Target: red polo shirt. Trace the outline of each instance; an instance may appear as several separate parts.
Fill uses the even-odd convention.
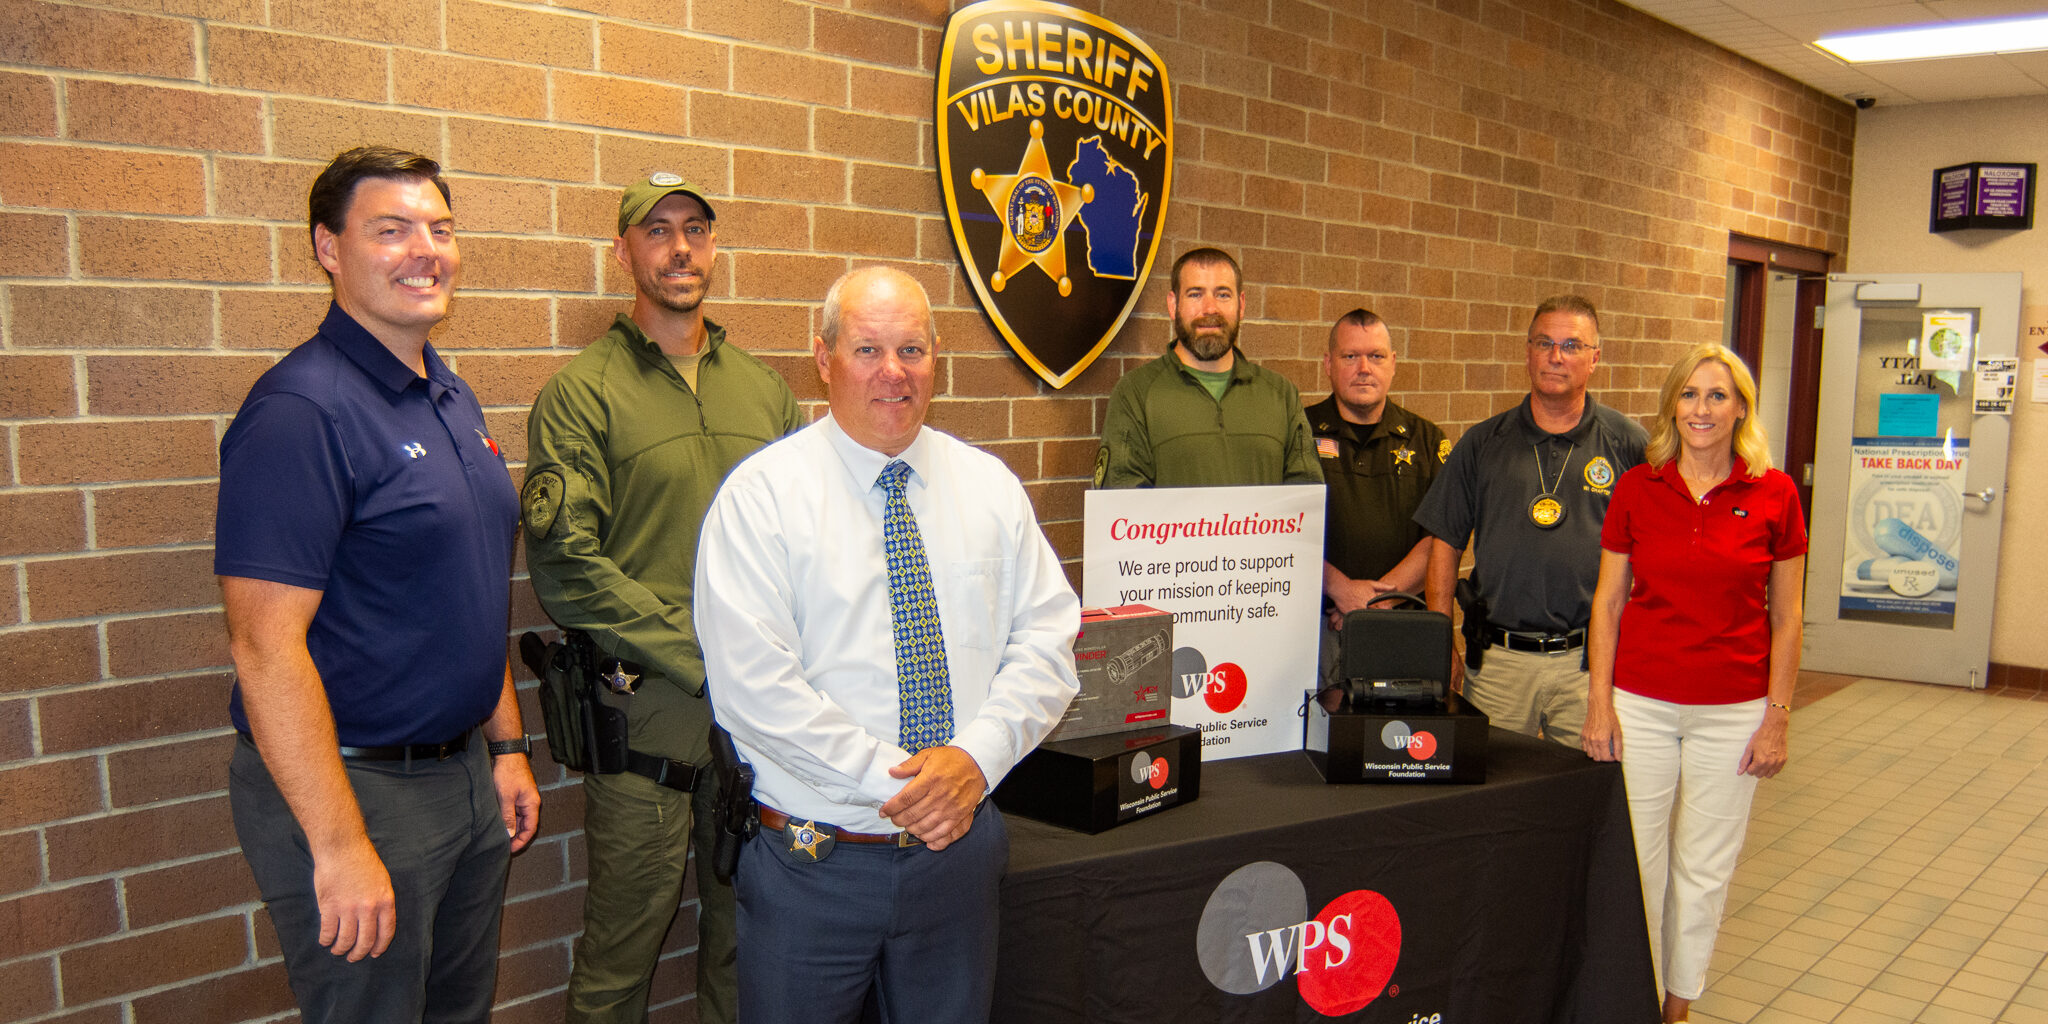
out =
[[[1639,465],[1625,473],[1617,485],[1603,524],[1601,547],[1629,557],[1634,584],[1621,618],[1614,681],[1618,689],[1677,704],[1734,704],[1766,696],[1771,637],[1765,597],[1772,563],[1805,554],[1808,543],[1795,485],[1786,474],[1774,469],[1757,478],[1748,477],[1745,463],[1737,456],[1730,476],[1695,503],[1674,462],[1658,467]]]

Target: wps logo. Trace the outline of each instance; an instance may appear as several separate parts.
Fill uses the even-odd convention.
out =
[[[1341,1016],[1358,1011],[1385,994],[1400,956],[1401,922],[1391,902],[1374,890],[1347,891],[1310,917],[1305,889],[1299,877],[1279,863],[1260,861],[1236,869],[1219,884],[1207,902],[1197,931],[1197,956],[1204,973],[1219,990],[1243,996],[1268,989],[1292,975],[1304,1002],[1324,1016]]]
[[[1164,757],[1154,757],[1146,751],[1140,750],[1134,755],[1130,767],[1130,774],[1133,782],[1148,785],[1155,790],[1162,789],[1167,783],[1170,769],[1170,765]]]
[[[1426,761],[1435,755],[1438,749],[1438,743],[1432,732],[1412,730],[1406,723],[1397,720],[1388,723],[1383,727],[1381,737],[1384,746],[1389,750],[1406,752],[1414,761]]]
[[[1200,696],[1213,712],[1223,715],[1235,710],[1243,703],[1248,691],[1248,677],[1241,667],[1229,662],[1220,663],[1212,669],[1201,652],[1193,647],[1182,647],[1173,652],[1173,670],[1176,696],[1184,699]]]

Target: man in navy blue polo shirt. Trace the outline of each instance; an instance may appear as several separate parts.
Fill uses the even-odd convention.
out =
[[[495,979],[500,911],[509,860],[537,831],[539,803],[506,656],[510,567],[519,506],[508,472],[473,394],[428,344],[428,331],[445,316],[460,264],[446,187],[433,160],[403,151],[367,146],[340,154],[317,178],[308,201],[314,251],[332,280],[333,302],[318,332],[258,379],[222,441],[216,560],[237,677],[230,713],[241,735],[230,765],[230,798],[238,836],[276,929],[294,993],[307,1022],[486,1021]]]

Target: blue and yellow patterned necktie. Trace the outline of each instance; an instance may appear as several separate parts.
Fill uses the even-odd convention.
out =
[[[878,479],[887,496],[883,532],[889,572],[889,586],[900,703],[900,746],[911,752],[946,743],[953,734],[953,712],[949,676],[940,621],[926,553],[904,492],[910,465],[898,459],[887,464]]]

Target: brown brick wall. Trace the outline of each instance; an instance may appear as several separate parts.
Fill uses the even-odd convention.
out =
[[[624,304],[607,248],[617,186],[652,169],[675,169],[710,190],[723,217],[715,315],[814,402],[822,397],[805,350],[825,282],[858,260],[886,259],[932,288],[946,348],[933,422],[992,449],[1023,476],[1055,545],[1078,556],[1080,498],[1106,396],[1119,373],[1160,351],[1165,261],[1196,242],[1231,247],[1247,266],[1246,350],[1316,395],[1326,321],[1361,303],[1390,318],[1403,351],[1402,401],[1455,432],[1515,401],[1524,386],[1518,332],[1535,300],[1564,289],[1583,291],[1604,310],[1603,400],[1642,415],[1662,366],[1683,345],[1719,337],[1726,236],[1732,231],[1838,252],[1846,249],[1852,110],[1608,0],[1270,0],[1107,4],[1161,53],[1178,95],[1176,186],[1160,260],[1141,309],[1098,364],[1061,392],[1039,385],[974,308],[940,215],[929,105],[946,4],[935,0],[587,0],[575,11],[522,2],[261,3],[256,0],[0,0],[0,358],[0,1020],[242,1022],[290,1009],[273,936],[236,849],[224,799],[226,651],[209,559],[217,440],[248,381],[311,329],[326,298],[302,225],[306,184],[336,150],[371,141],[416,148],[447,163],[463,238],[466,289],[437,339],[485,398],[492,425],[516,463],[533,389]],[[516,861],[507,899],[500,1021],[558,1020],[584,874],[578,785],[543,759],[544,837]],[[689,908],[657,979],[657,1021],[691,1020]],[[541,619],[522,581],[514,607],[523,627]]]

